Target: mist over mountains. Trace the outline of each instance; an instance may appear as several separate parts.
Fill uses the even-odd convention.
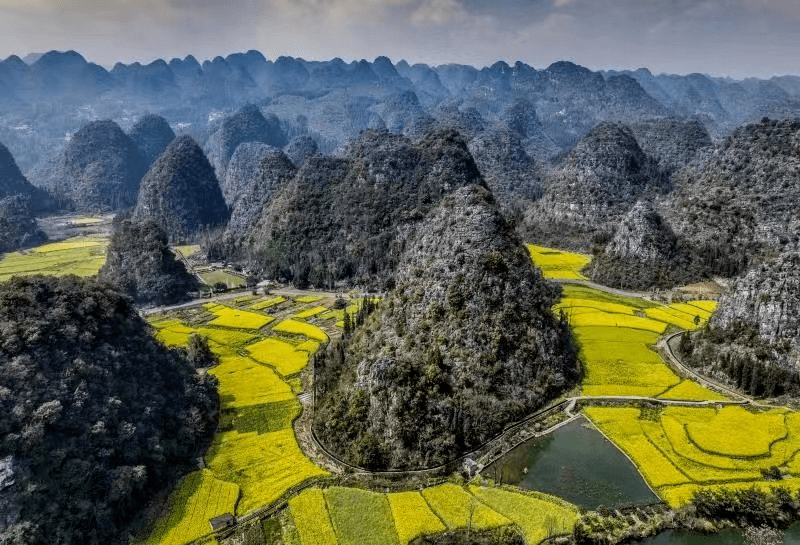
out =
[[[500,124],[516,133],[529,156],[548,159],[568,149],[600,121],[633,121],[655,118],[699,119],[717,140],[740,124],[767,116],[778,119],[800,114],[800,78],[790,76],[761,80],[736,81],[693,74],[685,76],[655,75],[644,69],[627,72],[595,72],[563,60],[539,70],[519,61],[512,66],[502,61],[481,69],[464,65],[411,65],[379,57],[372,61],[308,61],[287,56],[269,60],[255,50],[200,62],[190,55],[183,59],[158,60],[146,65],[119,63],[109,70],[85,60],[80,54],[71,51],[46,53],[29,65],[14,55],[0,62],[0,104],[5,105],[0,124],[0,138],[26,173],[44,158],[62,147],[65,139],[91,120],[113,118],[127,131],[145,112],[164,116],[177,132],[188,133],[203,145],[213,132],[222,141],[229,130],[220,123],[247,102],[258,106],[273,132],[262,140],[274,145],[297,136],[312,136],[321,152],[331,152],[365,129],[382,129],[416,135],[434,120],[452,126],[469,138]],[[233,151],[221,146],[224,156]]]

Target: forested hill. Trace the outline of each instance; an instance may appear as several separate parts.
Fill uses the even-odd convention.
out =
[[[0,458],[11,472],[0,493],[4,516],[0,520],[0,543],[100,545],[125,540],[130,522],[149,499],[191,468],[216,425],[218,401],[212,377],[195,373],[193,362],[179,352],[168,350],[154,339],[149,328],[127,298],[105,284],[72,276],[63,278],[44,277],[14,278],[0,285],[0,323],[3,333],[0,349]]]
[[[518,237],[502,217],[490,192],[482,184],[460,188],[443,199],[415,229],[401,257],[394,289],[379,302],[378,309],[360,326],[329,347],[315,362],[318,392],[314,427],[319,437],[336,452],[356,464],[368,467],[417,467],[440,464],[484,442],[510,422],[539,407],[577,377],[576,356],[566,323],[559,323],[550,310],[560,290],[543,280]]]
[[[307,160],[294,177],[265,208],[246,235],[216,250],[228,257],[243,259],[268,277],[288,280],[300,285],[331,286],[333,281],[348,280],[381,289],[391,286],[404,235],[411,225],[420,221],[442,196],[460,187],[480,181],[480,174],[462,138],[453,131],[431,132],[414,142],[403,136],[367,131],[338,158],[315,156]]]

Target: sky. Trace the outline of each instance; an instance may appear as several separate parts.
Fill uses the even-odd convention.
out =
[[[569,60],[593,69],[634,69],[647,66],[653,73],[701,73],[738,78],[800,73],[800,0],[0,0],[0,58],[52,50],[77,50],[89,60],[110,67],[118,61],[131,62],[193,55],[201,60],[255,48],[272,60],[283,54],[317,60],[340,57],[347,61],[384,55],[396,62],[402,59],[435,65],[453,62],[487,67],[500,59],[512,63],[518,59],[540,69],[558,60]]]

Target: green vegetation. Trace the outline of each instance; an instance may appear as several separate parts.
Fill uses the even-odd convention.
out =
[[[511,524],[509,519],[488,507],[477,498],[460,486],[451,483],[447,483],[435,487],[423,489],[422,495],[435,513],[450,529],[465,528],[480,530]]]
[[[398,538],[393,523],[392,513],[386,495],[352,488],[331,487],[325,490],[324,494],[326,499],[331,520],[340,545],[389,545],[398,543]]]
[[[228,289],[240,288],[246,286],[246,281],[243,277],[220,270],[216,270],[212,271],[198,271],[198,275],[205,284],[211,287],[218,283],[221,283],[226,285]]]
[[[109,239],[100,237],[78,237],[64,241],[47,244],[28,250],[5,254],[0,261],[0,281],[4,281],[14,276],[28,276],[40,274],[50,276],[62,276],[72,274],[82,277],[87,277],[95,275],[105,262],[106,251],[109,244]]]

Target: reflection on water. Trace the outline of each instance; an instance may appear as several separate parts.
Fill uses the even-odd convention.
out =
[[[646,504],[658,501],[628,458],[582,418],[568,424],[546,437],[531,440],[515,448],[502,458],[484,470],[486,476],[502,483],[514,484],[526,489],[543,491],[559,496],[583,508],[594,509],[601,505],[612,506],[635,503]]]
[[[744,545],[744,538],[742,532],[738,530],[724,530],[716,534],[700,534],[683,531],[674,531],[670,530],[661,533],[656,536],[637,542],[641,545]]]

